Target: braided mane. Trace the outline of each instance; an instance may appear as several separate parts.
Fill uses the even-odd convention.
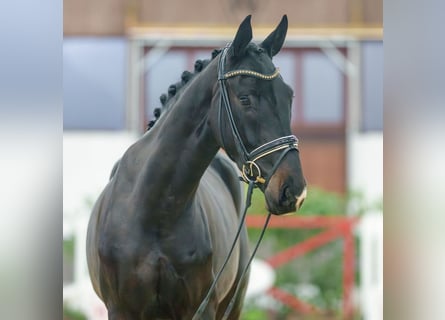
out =
[[[162,94],[159,98],[162,106],[155,108],[153,114],[156,119],[149,121],[146,130],[150,130],[155,124],[160,117],[163,112],[169,109],[172,104],[176,101],[180,94],[190,81],[206,67],[222,50],[217,49],[213,49],[211,59],[199,60],[201,59],[196,60],[194,66],[194,73],[186,70],[182,72],[180,81],[173,84],[168,87],[167,94]]]

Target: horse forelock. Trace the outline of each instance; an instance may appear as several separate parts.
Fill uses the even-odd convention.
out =
[[[232,68],[237,69],[246,69],[254,71],[265,74],[269,74],[275,71],[275,66],[271,59],[268,55],[264,48],[253,42],[249,42],[245,51],[245,56],[250,57],[246,59],[241,59],[232,66]]]

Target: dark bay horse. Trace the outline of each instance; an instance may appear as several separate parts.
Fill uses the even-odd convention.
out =
[[[251,43],[252,33],[249,15],[241,24],[232,43],[225,48],[192,75],[186,73],[186,84],[177,92],[170,92],[166,107],[154,126],[126,151],[113,172],[109,182],[96,202],[89,222],[87,240],[87,257],[89,270],[94,289],[107,306],[109,319],[192,319],[226,257],[239,224],[240,216],[244,209],[242,188],[238,173],[238,168],[245,180],[254,180],[265,196],[269,211],[276,215],[296,211],[306,197],[306,183],[302,173],[296,138],[291,134],[290,121],[293,92],[285,83],[272,62],[272,57],[281,50],[287,31],[287,17],[284,16],[277,28],[259,45]],[[249,256],[246,229],[243,227],[240,238],[230,259],[203,314],[202,319],[221,319],[226,307],[233,295]],[[243,280],[241,290],[228,319],[239,319],[248,280]],[[218,152],[221,147],[226,153]]]

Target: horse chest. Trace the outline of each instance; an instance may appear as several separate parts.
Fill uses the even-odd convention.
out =
[[[211,239],[206,223],[203,223],[202,219],[196,219],[192,217],[182,216],[173,224],[166,226],[159,226],[158,232],[159,238],[159,247],[161,252],[166,255],[179,270],[193,270],[194,266],[198,267],[208,265],[210,259],[213,251]]]
[[[127,269],[122,290],[128,296],[129,292],[138,292],[137,296],[132,296],[129,302],[134,305],[134,309],[142,309],[162,311],[172,307],[176,310],[184,310],[179,313],[184,313],[186,309],[199,303],[201,298],[212,279],[212,248],[204,232],[192,232],[191,226],[187,229],[175,227],[161,230],[157,229],[153,234],[149,231],[141,235],[137,250],[133,251],[129,260],[136,262],[131,269]]]
[[[119,241],[125,249],[125,254],[120,257],[121,262],[130,261],[138,261],[135,265],[136,268],[148,262],[152,263],[158,259],[167,259],[169,264],[175,267],[179,271],[184,270],[188,270],[194,266],[198,266],[207,265],[212,256],[213,251],[211,237],[206,225],[195,219],[180,218],[175,223],[163,223],[159,221],[147,228],[134,228],[132,233],[127,232],[127,236]]]

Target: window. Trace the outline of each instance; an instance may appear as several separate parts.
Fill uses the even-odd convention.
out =
[[[116,130],[125,128],[125,106],[126,72],[125,68],[127,64],[126,55],[126,41],[122,38],[69,38],[64,40],[63,47],[63,75],[64,97],[64,129],[105,129]]]
[[[362,130],[366,131],[379,130],[379,131],[383,130],[383,43],[379,41],[362,42],[362,108]]]
[[[339,123],[343,121],[344,116],[343,111],[343,77],[341,72],[334,64],[323,52],[316,51],[306,52],[303,57],[303,71],[302,69],[303,79],[302,91],[303,97],[303,113],[305,122],[313,124]]]
[[[146,73],[145,90],[146,94],[145,107],[145,112],[147,120],[153,119],[153,113],[154,109],[161,106],[159,98],[162,93],[168,94],[168,87],[172,84],[178,82],[183,71],[187,69],[187,57],[183,50],[171,50],[167,52],[154,63]]]
[[[280,73],[287,84],[291,87],[294,92],[294,95],[301,94],[296,92],[297,83],[297,77],[296,73],[297,69],[297,62],[295,57],[295,53],[289,50],[284,50],[275,57],[273,59],[274,64],[280,69]],[[297,116],[297,112],[295,112],[298,100],[294,97],[292,107],[292,122],[296,120]]]

